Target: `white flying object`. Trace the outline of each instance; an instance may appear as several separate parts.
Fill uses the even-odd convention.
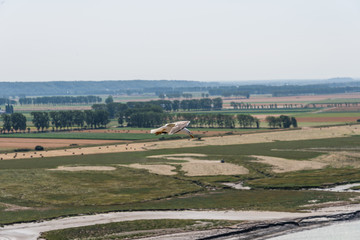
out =
[[[151,133],[154,134],[158,135],[161,134],[167,134],[172,135],[176,133],[181,133],[190,135],[193,139],[194,137],[191,133],[186,127],[189,125],[190,121],[177,121],[179,122],[169,123],[157,129],[155,129],[151,130]]]

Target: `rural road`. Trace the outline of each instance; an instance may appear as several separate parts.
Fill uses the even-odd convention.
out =
[[[302,213],[278,212],[256,211],[148,211],[126,212],[116,212],[101,214],[70,217],[40,222],[23,223],[5,226],[0,228],[0,240],[35,240],[39,237],[41,232],[76,227],[115,222],[126,221],[150,219],[197,219],[230,220],[238,220],[257,221],[274,220],[315,216],[329,215],[350,212],[360,210],[360,203],[359,205],[355,205],[336,207],[331,207],[314,212]]]

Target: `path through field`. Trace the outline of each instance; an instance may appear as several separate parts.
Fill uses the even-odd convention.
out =
[[[0,229],[0,240],[36,240],[39,236],[41,232],[69,228],[114,222],[140,220],[151,219],[194,219],[233,220],[256,221],[275,220],[297,218],[312,216],[333,215],[341,213],[353,212],[360,210],[360,205],[351,205],[353,206],[333,207],[326,208],[315,212],[299,213],[255,211],[149,211],[127,212],[119,212],[82,216],[70,217],[40,222],[23,223],[5,226]]]

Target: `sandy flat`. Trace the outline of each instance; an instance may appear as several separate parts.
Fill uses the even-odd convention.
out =
[[[55,169],[49,169],[47,170],[58,171],[68,171],[72,172],[83,171],[109,171],[116,170],[116,168],[115,167],[107,166],[59,166]]]
[[[219,160],[200,160],[193,157],[208,157],[204,154],[182,153],[183,154],[174,154],[160,155],[148,156],[148,158],[164,158],[168,160],[185,161],[180,163],[174,162],[171,164],[177,164],[181,165],[181,170],[184,171],[186,176],[204,176],[227,175],[235,175],[248,174],[249,171],[245,167],[234,164],[228,163],[223,163]]]
[[[260,156],[252,155],[253,158],[254,156],[257,160],[256,161],[263,163],[268,164],[273,166],[272,171],[278,173],[294,171],[306,170],[315,169],[319,169],[323,168],[328,165],[325,163],[314,161],[305,161],[291,160],[282,158],[265,156]]]
[[[218,160],[200,160],[193,157],[206,157],[207,155],[203,154],[183,153],[181,154],[176,154],[156,155],[146,157],[148,158],[152,158],[167,159],[171,165],[165,164],[140,164],[120,165],[122,166],[148,170],[149,172],[164,175],[173,175],[178,173],[173,170],[177,169],[172,165],[180,165],[181,167],[181,171],[185,172],[185,176],[203,176],[226,175],[233,175],[248,174],[249,171],[245,167],[229,163],[223,163]],[[181,161],[183,162],[172,162],[172,160]]]

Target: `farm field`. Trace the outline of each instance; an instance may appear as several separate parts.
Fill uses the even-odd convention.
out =
[[[348,93],[346,94],[333,94],[311,95],[303,95],[291,96],[273,97],[270,95],[251,95],[250,99],[240,98],[225,98],[224,102],[238,101],[242,102],[246,102],[269,103],[305,103],[322,102],[326,103],[349,102],[353,102],[359,100],[359,93]]]
[[[85,146],[98,145],[123,143],[128,141],[123,141],[115,140],[117,141],[107,140],[99,140],[71,139],[52,139],[30,138],[0,138],[0,151],[12,151],[16,149],[23,149],[34,150],[35,147],[39,145],[44,147],[46,149],[62,148],[66,148],[72,146]]]

